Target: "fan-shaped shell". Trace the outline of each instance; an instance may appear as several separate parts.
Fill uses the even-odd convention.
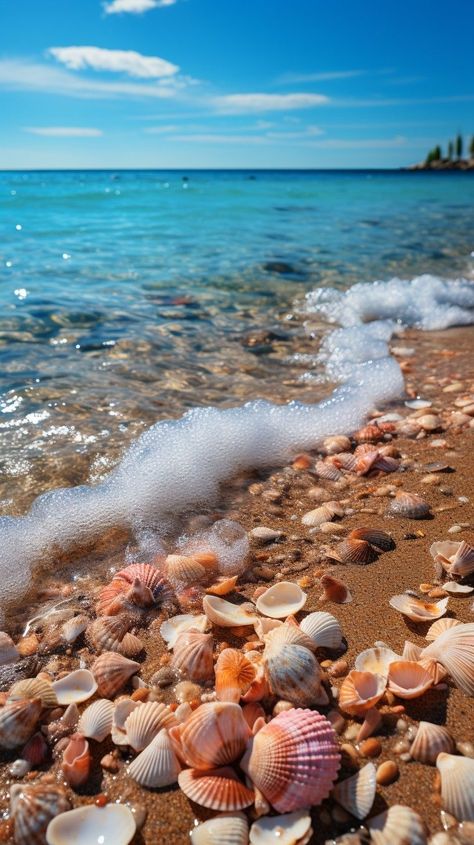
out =
[[[264,641],[267,646],[274,648],[284,645],[297,645],[315,651],[316,647],[312,638],[294,621],[288,620],[284,623],[279,623],[277,627],[272,628],[264,634]]]
[[[141,563],[131,565],[116,573],[112,581],[100,591],[96,611],[98,616],[107,615],[113,615],[127,609],[151,607],[168,595],[170,588],[168,582],[164,579],[160,570],[150,564]]]
[[[43,708],[40,699],[21,699],[8,702],[0,709],[0,747],[11,749],[24,744],[33,735],[41,713]]]
[[[260,595],[256,603],[257,610],[264,615],[273,618],[282,619],[296,613],[302,609],[307,599],[307,595],[296,583],[284,581],[280,581],[267,589],[264,593]]]
[[[416,494],[405,491],[398,491],[388,507],[386,512],[391,515],[413,519],[422,519],[430,516],[430,506],[422,497]]]
[[[128,680],[132,675],[136,674],[140,667],[140,664],[114,652],[104,652],[96,659],[91,668],[94,677],[97,683],[97,688],[100,695],[107,698],[112,698],[118,691],[124,687]]]
[[[474,821],[474,759],[445,753],[440,753],[436,761],[436,765],[441,777],[441,795],[443,808],[460,822]]]
[[[426,829],[421,817],[410,808],[403,805],[393,805],[389,810],[371,819],[367,823],[373,845],[426,845],[427,841]]]
[[[44,680],[39,678],[33,678],[18,681],[14,684],[9,691],[8,696],[8,701],[14,701],[24,699],[40,699],[44,708],[53,708],[57,706],[58,702],[56,694],[50,682]]]
[[[208,573],[205,567],[192,556],[179,555],[171,554],[166,559],[166,573],[169,581],[175,585],[184,585],[198,583],[207,578]]]
[[[195,616],[191,614],[179,614],[163,622],[160,627],[160,632],[169,649],[173,648],[179,635],[189,630],[193,630],[201,632],[205,631],[208,624],[207,618],[205,614],[200,614]]]
[[[437,619],[446,614],[448,603],[448,597],[444,598],[437,602],[427,602],[405,593],[391,598],[389,602],[390,606],[409,618],[414,621],[425,622]]]
[[[90,670],[80,669],[72,672],[57,681],[53,682],[52,686],[57,698],[58,704],[62,705],[66,705],[83,702],[92,696],[96,691],[98,687],[96,680]]]
[[[329,794],[340,766],[340,756],[336,735],[329,721],[318,712],[296,708],[278,714],[271,722],[263,727],[250,742],[241,764],[255,786],[278,812],[289,812],[320,804]]]
[[[254,791],[245,786],[238,778],[233,769],[229,767],[225,767],[208,771],[193,769],[186,769],[179,774],[178,781],[180,788],[188,798],[201,806],[215,810],[223,811],[240,810],[250,806],[254,800]]]
[[[97,618],[87,629],[87,640],[98,654],[107,651],[113,651],[127,657],[137,656],[144,647],[140,639],[129,633],[131,622],[130,618],[124,614],[120,614],[112,616],[106,616]]]
[[[254,606],[250,603],[246,603],[239,605],[235,605],[220,597],[211,595],[206,595],[203,599],[203,608],[207,617],[212,623],[221,627],[238,627],[252,625],[256,622],[258,618],[254,611]]]
[[[247,818],[242,812],[235,812],[233,813],[224,813],[206,821],[192,830],[190,834],[192,845],[248,845],[249,841],[249,831]]]
[[[164,728],[171,728],[177,724],[177,720],[167,705],[156,702],[146,702],[133,710],[125,721],[124,727],[128,740],[128,744],[137,751],[139,752],[146,748],[158,733]]]
[[[155,599],[162,589],[163,583],[163,574],[160,569],[149,563],[134,563],[129,565],[115,574],[113,578],[125,581],[131,586],[137,578],[146,587],[150,590]]]
[[[101,742],[111,733],[113,720],[114,708],[114,703],[106,699],[101,699],[95,701],[85,709],[80,718],[78,725],[78,732],[85,737]]]
[[[174,751],[166,729],[162,729],[133,761],[128,768],[128,774],[138,783],[142,786],[150,788],[164,787],[176,783],[181,768]]]
[[[464,541],[462,541],[451,560],[451,565],[449,572],[451,576],[462,577],[466,577],[474,572],[474,547]]]
[[[301,520],[304,525],[315,528],[326,522],[331,520],[334,514],[332,510],[325,504],[304,514]]]
[[[338,468],[334,464],[323,461],[317,461],[315,465],[315,471],[317,475],[321,478],[332,481],[338,481],[342,476],[342,474]]]
[[[332,795],[338,803],[352,815],[361,820],[367,817],[372,807],[374,801],[376,790],[376,768],[373,763],[369,762],[353,775],[345,780],[338,783],[332,790]]]
[[[437,756],[442,752],[451,753],[455,750],[454,740],[448,730],[444,727],[425,721],[420,721],[416,734],[410,749],[410,753],[411,757],[419,762],[435,765]]]
[[[311,817],[307,810],[300,810],[293,813],[277,816],[266,816],[258,819],[252,825],[250,832],[250,845],[295,845],[304,845],[309,842],[312,834]]]
[[[98,807],[92,804],[74,809],[59,815],[48,824],[46,838],[48,845],[87,845],[94,842],[99,842],[103,845],[129,845],[136,832],[136,825],[133,814],[129,808],[122,804],[110,803],[103,807]]]
[[[301,706],[313,704],[318,700],[321,692],[321,674],[319,664],[311,650],[304,645],[289,641],[292,626],[286,625],[275,629],[267,635],[263,659],[265,675],[273,693],[284,699],[295,703]],[[304,633],[299,630],[299,636],[307,637]]]
[[[418,663],[406,660],[399,660],[391,663],[389,667],[388,682],[389,689],[397,696],[404,699],[411,699],[421,696],[433,683],[433,679],[426,669]]]
[[[380,699],[384,694],[386,683],[386,678],[368,671],[362,671],[352,670],[345,678],[339,690],[339,704],[342,710],[353,715],[361,714],[372,708]]]
[[[141,703],[130,698],[123,698],[115,704],[111,731],[112,741],[117,745],[128,745],[128,739],[125,727],[125,723],[129,715],[136,709],[142,705]]]
[[[178,754],[190,768],[206,770],[222,767],[237,760],[244,750],[251,733],[239,705],[227,702],[205,703],[197,708],[185,722],[169,731],[171,739]]]
[[[5,632],[0,632],[0,666],[2,666],[12,662],[16,662],[20,657],[19,653],[10,636]]]
[[[65,778],[71,787],[76,788],[87,782],[89,776],[92,759],[89,750],[89,742],[80,734],[75,734],[71,736],[68,744],[64,750],[61,767]]]
[[[422,658],[432,658],[440,663],[453,679],[456,685],[468,695],[474,696],[474,623],[466,623],[449,628],[425,648],[422,653]]]
[[[215,686],[217,699],[221,701],[226,701],[238,703],[240,699],[249,689],[256,676],[256,668],[248,658],[243,653],[236,649],[227,648],[222,651],[219,656],[215,666],[215,672],[216,682]]]
[[[189,630],[178,636],[173,649],[173,656],[171,665],[189,678],[194,681],[205,681],[211,679],[214,673],[213,662],[213,638],[211,634],[202,633],[197,631]]]
[[[443,633],[450,628],[461,624],[461,621],[451,618],[442,618],[437,620],[431,625],[426,634],[424,638],[430,642],[433,641]]]
[[[65,622],[64,623],[61,628],[61,635],[64,642],[71,644],[76,641],[81,634],[85,631],[90,622],[90,618],[82,614],[73,617]]]
[[[280,627],[284,624],[280,620],[272,619],[265,617],[261,617],[255,622],[253,626],[259,640],[263,642],[267,634],[276,627]]]
[[[346,584],[342,581],[328,574],[324,574],[320,579],[320,583],[323,588],[323,592],[322,599],[334,602],[340,604],[344,604],[352,602],[353,598]]]
[[[415,644],[410,641],[406,640],[404,646],[401,658],[397,658],[408,661],[418,662],[421,656],[422,648]]]
[[[10,789],[10,802],[11,814],[14,821],[14,838],[16,845],[43,845],[48,824],[55,816],[70,809],[70,803],[64,790],[58,785],[40,783],[33,785],[13,784]]]
[[[334,552],[334,556],[343,563],[363,565],[373,562],[377,559],[378,555],[377,551],[367,540],[349,537],[336,545]]]
[[[361,527],[352,530],[348,536],[351,539],[356,539],[365,540],[377,549],[381,551],[387,551],[391,550],[396,546],[391,535],[384,531],[379,529],[368,527]]]
[[[374,647],[363,651],[356,657],[355,664],[355,669],[360,672],[370,672],[387,679],[390,663],[397,660],[400,660],[400,656],[387,647]]]
[[[343,635],[341,627],[338,621],[333,615],[323,611],[317,611],[307,615],[300,624],[301,630],[310,637],[316,648],[326,648],[331,650],[335,650],[339,649],[342,643]]]

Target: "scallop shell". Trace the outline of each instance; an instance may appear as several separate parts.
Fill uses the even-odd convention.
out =
[[[80,734],[73,734],[70,739],[64,751],[61,766],[65,779],[71,787],[76,788],[87,782],[89,776],[92,760],[89,750],[89,742]]]
[[[134,709],[126,719],[124,724],[124,728],[127,735],[129,745],[136,751],[143,751],[163,728],[171,728],[177,724],[177,719],[166,704],[151,701],[145,703]]]
[[[223,811],[240,810],[250,806],[254,800],[254,791],[245,786],[238,778],[233,769],[229,767],[224,767],[207,771],[203,771],[196,769],[186,769],[179,774],[178,781],[180,788],[188,798],[201,806],[214,810]]]
[[[44,845],[46,830],[49,823],[55,816],[70,809],[70,803],[65,792],[61,787],[51,784],[39,783],[34,785],[13,784],[10,789],[10,807],[11,815],[14,821],[14,838],[16,845]]]
[[[397,696],[404,699],[412,699],[421,696],[433,683],[433,679],[430,673],[422,666],[418,663],[406,660],[399,660],[391,663],[389,667],[388,682],[389,689]]]
[[[343,563],[363,565],[373,562],[378,558],[378,551],[368,542],[364,539],[360,539],[349,537],[336,545],[334,552],[334,556]]]
[[[260,595],[256,603],[257,610],[263,615],[273,618],[282,619],[296,613],[304,607],[307,599],[307,595],[296,583],[284,581],[280,581],[267,589],[264,593]]]
[[[325,504],[304,514],[301,521],[304,525],[311,527],[318,527],[325,522],[330,521],[334,515],[332,509]]]
[[[90,670],[80,669],[72,672],[57,681],[53,682],[52,686],[57,698],[58,704],[65,705],[82,702],[90,698],[96,691],[98,687],[96,680]]]
[[[435,765],[437,756],[442,752],[451,753],[455,750],[455,743],[449,731],[444,727],[425,721],[420,721],[415,737],[410,749],[410,754],[412,758],[422,763]]]
[[[91,804],[60,814],[50,822],[47,829],[46,838],[48,845],[89,845],[94,842],[99,842],[103,845],[129,845],[136,833],[136,824],[133,814],[129,808],[122,804],[110,803],[103,807],[99,807]]]
[[[369,672],[387,678],[390,663],[394,661],[400,660],[400,656],[387,647],[374,647],[363,651],[356,657],[355,664],[355,669],[360,672]]]
[[[250,830],[250,845],[295,845],[304,845],[309,842],[313,832],[311,826],[311,816],[307,810],[300,810],[293,813],[277,816],[267,816],[254,822]]]
[[[238,704],[223,702],[201,704],[183,724],[170,729],[169,733],[174,746],[180,758],[191,768],[206,770],[222,767],[237,760],[244,750],[251,733],[246,721]]]
[[[441,777],[441,794],[443,809],[454,816],[458,822],[474,821],[474,759],[466,757],[449,754],[443,752],[437,757],[436,765]]]
[[[386,683],[386,678],[368,671],[363,671],[351,670],[344,680],[339,691],[339,705],[342,710],[353,715],[358,715],[363,713],[372,708],[380,699],[384,694]]]
[[[242,695],[247,693],[256,676],[256,671],[255,667],[249,659],[243,653],[236,649],[226,648],[220,654],[216,663],[215,668],[216,683],[215,686],[217,699],[221,701],[226,701],[238,703]]]
[[[312,651],[304,645],[299,644],[293,640],[292,626],[286,624],[280,628],[275,629],[267,635],[263,659],[266,678],[273,693],[282,698],[302,706],[313,704],[318,700],[321,692],[321,674],[319,665]],[[299,637],[306,637],[307,635],[295,628]],[[314,644],[310,640],[312,649]]]
[[[163,582],[163,574],[159,568],[149,563],[132,563],[115,574],[114,578],[126,581],[131,586],[137,579],[152,592],[154,600],[161,593]]]
[[[85,709],[80,718],[77,729],[79,733],[88,738],[101,742],[111,733],[112,728],[114,709],[114,703],[106,699],[101,699],[95,701]]]
[[[18,651],[9,635],[5,632],[0,632],[0,666],[2,666],[12,662],[16,662],[20,656]]]
[[[174,669],[178,670],[191,680],[196,681],[206,681],[212,678],[214,673],[213,662],[213,647],[214,643],[212,635],[190,630],[179,635],[175,643],[173,650],[173,656],[171,664]]]
[[[141,563],[131,565],[116,573],[111,583],[107,585],[101,590],[96,608],[97,616],[113,615],[127,608],[145,608],[153,606],[169,594],[169,585],[160,570],[150,564]]]
[[[205,614],[194,616],[191,614],[180,614],[162,622],[160,629],[161,635],[167,644],[168,649],[172,649],[179,635],[189,630],[204,632],[208,624],[207,618]]]
[[[387,551],[391,550],[396,546],[391,535],[384,531],[379,529],[367,527],[360,527],[352,530],[348,536],[349,539],[360,539],[365,540],[373,546],[381,551]]]
[[[368,423],[367,425],[357,431],[353,436],[356,443],[374,443],[383,440],[385,432],[375,423]]]
[[[119,746],[128,745],[128,738],[125,729],[125,723],[129,715],[138,707],[142,706],[141,703],[130,698],[123,698],[115,704],[111,731],[112,741]]]
[[[162,729],[128,767],[128,773],[130,777],[142,786],[150,788],[164,787],[176,783],[181,768],[174,751],[166,729]]]
[[[315,465],[315,471],[317,475],[321,478],[332,481],[337,481],[343,476],[339,469],[331,463],[327,463],[323,461],[317,461]]]
[[[278,812],[289,812],[320,804],[329,794],[340,766],[340,756],[336,735],[329,721],[316,711],[293,709],[279,714],[259,731],[249,743],[247,750],[240,764],[255,786]]]
[[[119,653],[127,657],[133,657],[140,653],[143,649],[143,644],[139,638],[129,633],[131,622],[130,618],[124,614],[117,614],[119,615],[99,617],[87,628],[87,640],[98,654],[107,651],[111,651]]]
[[[361,820],[367,817],[372,807],[374,801],[376,790],[376,768],[374,764],[369,762],[359,770],[356,774],[337,784],[332,791],[332,795],[338,803],[352,815]]]
[[[323,594],[320,600],[327,600],[335,603],[344,604],[352,602],[353,598],[346,584],[340,580],[328,574],[324,574],[320,579],[320,583],[323,588]]]
[[[425,639],[431,642],[435,640],[439,636],[443,633],[450,628],[461,624],[461,621],[451,618],[442,618],[435,621],[430,627],[425,635]]]
[[[462,541],[451,560],[451,565],[449,572],[451,576],[466,577],[474,572],[474,547],[473,547],[464,541]]]
[[[389,605],[412,620],[420,622],[425,622],[438,619],[446,613],[448,604],[448,597],[444,598],[437,602],[427,602],[405,593],[390,598]]]
[[[97,683],[97,689],[100,695],[107,698],[112,698],[120,689],[124,687],[128,680],[132,675],[136,674],[140,667],[140,664],[114,652],[104,652],[96,659],[91,668],[94,677]]]
[[[208,575],[206,568],[192,556],[179,555],[171,554],[166,559],[166,573],[169,581],[174,585],[182,585],[195,584],[204,580]]]
[[[233,813],[223,813],[199,825],[191,831],[190,836],[192,845],[248,845],[249,841],[249,831],[247,818],[243,813],[239,812]]]
[[[65,622],[61,627],[61,636],[64,642],[71,644],[76,641],[81,634],[85,631],[90,622],[90,618],[82,614],[73,617]]]
[[[422,649],[421,647],[409,641],[405,641],[402,656],[397,658],[403,660],[415,662],[419,661],[421,655]]]
[[[331,614],[321,611],[311,613],[303,619],[300,625],[301,630],[311,638],[316,648],[326,648],[331,650],[335,650],[339,649],[342,643],[343,635],[341,627],[337,619]]]
[[[403,805],[393,805],[389,810],[367,821],[371,837],[370,842],[374,845],[427,845],[427,835],[425,826],[420,816],[410,808]]]
[[[457,686],[469,696],[474,696],[474,623],[467,623],[454,626],[449,628],[425,648],[422,653],[422,658],[432,658],[441,664],[452,678]]]
[[[23,699],[7,702],[0,710],[0,747],[11,749],[24,744],[34,734],[43,707],[40,699]]]
[[[258,618],[254,611],[254,606],[250,603],[246,603],[239,605],[233,604],[219,597],[210,595],[206,595],[203,599],[203,609],[208,619],[216,625],[223,627],[238,627],[252,625],[256,622]]]
[[[14,684],[9,691],[8,696],[8,701],[15,701],[23,699],[40,699],[43,708],[55,708],[58,704],[58,700],[51,683],[39,678],[33,678],[18,681]]]
[[[397,492],[394,499],[392,500],[387,509],[388,514],[405,518],[416,519],[422,519],[430,516],[430,506],[423,498],[416,494],[408,492],[402,490]]]

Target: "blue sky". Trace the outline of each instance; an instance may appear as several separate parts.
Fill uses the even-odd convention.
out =
[[[241,0],[0,0],[0,168],[171,167],[386,167],[404,165],[424,157],[428,148],[460,131],[469,138],[474,131],[474,69],[473,54],[474,2],[461,0],[451,7],[443,0],[397,0]]]

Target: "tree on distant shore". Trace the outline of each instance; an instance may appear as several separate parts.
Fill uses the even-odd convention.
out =
[[[470,147],[469,149],[471,158],[474,158],[474,134],[471,138]]]
[[[458,134],[456,140],[456,155],[458,159],[461,159],[463,154],[463,140],[461,134]]]
[[[453,142],[450,140],[448,144],[447,156],[450,161],[453,159],[454,147]]]
[[[442,151],[440,145],[437,145],[434,150],[434,160],[436,161],[440,161],[442,157]]]

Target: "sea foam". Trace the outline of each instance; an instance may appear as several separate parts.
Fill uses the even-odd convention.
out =
[[[53,491],[38,497],[27,516],[0,518],[0,607],[26,593],[35,563],[44,558],[101,536],[108,528],[123,527],[136,538],[171,527],[178,514],[216,502],[221,484],[242,470],[282,464],[297,451],[313,448],[327,435],[352,432],[362,424],[369,410],[403,395],[404,383],[400,368],[389,352],[388,342],[396,329],[407,325],[431,330],[474,322],[474,284],[465,279],[449,282],[427,275],[408,281],[401,279],[357,285],[345,292],[322,288],[306,295],[306,309],[344,327],[325,335],[318,357],[324,362],[330,379],[341,382],[329,398],[311,406],[295,402],[280,406],[259,400],[231,409],[201,408],[190,411],[178,420],[159,422],[143,433],[129,448],[119,465],[100,484]]]

